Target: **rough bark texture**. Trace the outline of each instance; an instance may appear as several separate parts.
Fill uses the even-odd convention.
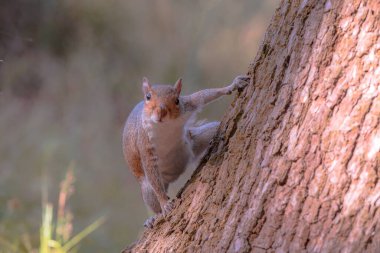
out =
[[[189,182],[179,194],[175,209],[166,221],[160,218],[154,229],[145,231],[140,240],[125,251],[140,252],[373,252],[380,252],[380,101],[380,2],[376,0],[361,1],[355,0],[321,0],[287,1],[283,0],[276,11],[257,55],[249,69],[254,81],[237,98],[224,118],[218,134],[209,152]]]

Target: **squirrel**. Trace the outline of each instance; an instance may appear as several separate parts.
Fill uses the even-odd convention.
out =
[[[142,85],[144,100],[137,104],[128,117],[124,127],[122,140],[124,157],[128,166],[140,184],[144,203],[156,214],[145,221],[144,226],[151,229],[157,216],[160,212],[165,218],[174,206],[167,194],[169,184],[177,179],[185,170],[187,165],[205,152],[211,140],[219,127],[220,122],[211,122],[198,126],[194,123],[196,114],[206,105],[222,96],[227,95],[238,89],[243,89],[249,82],[250,78],[246,76],[237,76],[230,85],[222,88],[205,89],[186,96],[181,96],[182,78],[178,79],[174,85],[151,85],[146,77],[143,78]]]

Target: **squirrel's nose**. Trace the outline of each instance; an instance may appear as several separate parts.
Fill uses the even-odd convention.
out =
[[[160,117],[161,115],[160,119],[164,118],[167,114],[167,109],[165,105],[161,104],[160,105]]]

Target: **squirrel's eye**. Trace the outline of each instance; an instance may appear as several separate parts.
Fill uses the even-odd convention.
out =
[[[149,92],[146,96],[146,100],[148,100],[148,102],[151,98],[151,94]]]
[[[178,105],[179,104],[179,100],[178,97],[175,101],[175,104]]]

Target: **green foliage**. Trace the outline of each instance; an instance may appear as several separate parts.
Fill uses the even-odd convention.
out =
[[[56,219],[54,220],[53,204],[49,202],[43,203],[42,222],[40,228],[39,253],[73,253],[77,252],[80,242],[99,227],[105,222],[105,218],[101,217],[80,232],[73,236],[72,237],[73,223],[73,216],[67,205],[67,201],[74,192],[74,184],[73,166],[70,166],[66,175],[66,178],[61,182]],[[22,238],[17,238],[9,239],[4,235],[0,235],[0,253],[29,253],[37,252],[37,247],[33,247],[30,238],[29,234],[25,233]]]

